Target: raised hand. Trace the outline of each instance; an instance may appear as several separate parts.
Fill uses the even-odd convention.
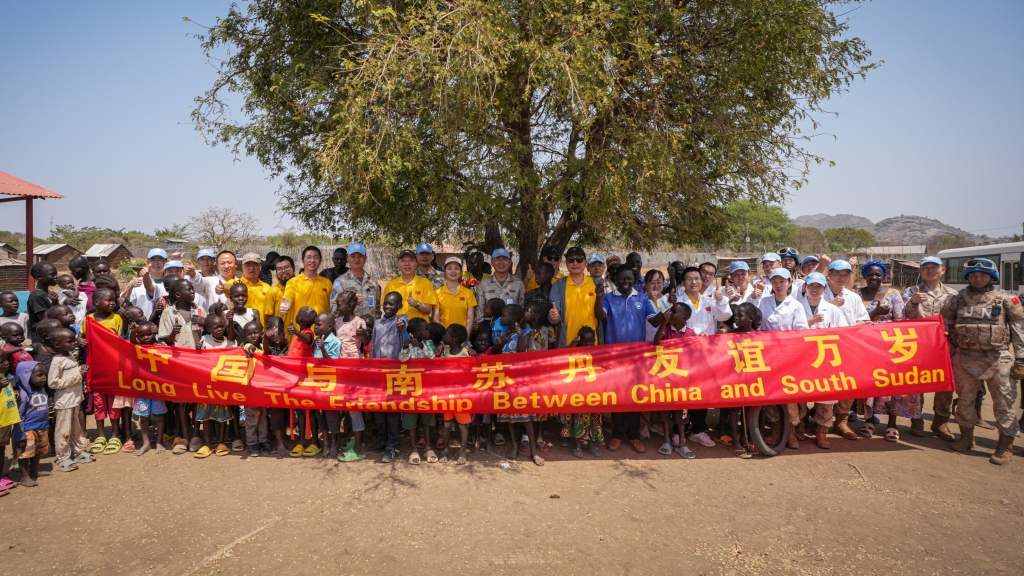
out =
[[[595,288],[595,294],[597,298],[599,298],[603,297],[604,291],[604,282],[597,282]]]
[[[298,331],[296,330],[294,325],[289,325],[288,329],[288,333],[293,336],[297,335]]]
[[[671,290],[668,295],[668,301],[670,305],[674,305],[677,301],[677,295],[675,290]]]
[[[552,306],[549,312],[548,317],[550,322],[554,323],[558,322],[560,318],[558,309],[554,306]]]
[[[196,271],[194,266],[190,259],[184,262],[184,268],[183,270],[186,277],[191,277],[195,276]]]
[[[407,326],[407,321],[401,318],[397,321],[396,326],[396,328],[401,331],[405,330]]]
[[[834,300],[829,302],[837,307],[841,307],[843,306],[845,302],[845,298],[841,294],[832,299]]]
[[[909,302],[916,304],[920,304],[926,301],[926,297],[925,294],[919,291],[917,286],[911,288],[912,292],[912,296],[909,298]]]
[[[223,280],[219,278],[218,283],[215,287],[215,293],[219,295],[223,295],[226,291],[226,286]]]
[[[824,318],[822,311],[817,311],[812,317],[808,319],[808,325],[810,326],[818,323],[823,322]]]
[[[536,276],[531,264],[530,266],[528,263],[528,269],[525,278],[525,282],[527,283]]]

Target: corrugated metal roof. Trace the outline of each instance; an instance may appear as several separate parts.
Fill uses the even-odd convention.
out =
[[[33,254],[37,256],[44,255],[51,253],[57,250],[70,245],[66,244],[43,244],[35,246],[34,245]],[[73,247],[70,248],[79,251]]]
[[[903,246],[884,246],[868,247],[863,249],[858,253],[876,255],[898,255],[921,254],[925,254],[927,249],[926,245],[905,245]]]
[[[26,262],[20,260],[14,259],[4,258],[0,258],[0,267],[26,266]]]
[[[122,247],[122,244],[95,244],[85,252],[85,256],[90,257],[103,257],[108,256],[114,252],[118,247]]]
[[[16,196],[23,196],[37,198],[64,198],[64,196],[51,191],[1,171],[0,172],[0,194]]]

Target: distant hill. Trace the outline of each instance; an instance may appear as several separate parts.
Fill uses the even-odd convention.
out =
[[[962,235],[973,244],[993,240],[985,235],[975,235],[937,220],[911,215],[902,215],[885,219],[877,223],[871,222],[868,218],[847,214],[829,215],[825,213],[795,217],[794,222],[801,226],[813,227],[823,230],[828,228],[847,227],[861,228],[871,232],[879,243],[902,245],[924,244],[937,235]]]

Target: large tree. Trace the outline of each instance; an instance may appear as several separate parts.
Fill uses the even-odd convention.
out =
[[[504,244],[521,254],[520,268],[536,260],[540,247],[615,240],[635,247],[719,243],[728,232],[726,206],[741,197],[767,204],[780,202],[792,186],[800,186],[817,157],[803,147],[801,128],[815,127],[822,103],[872,66],[864,42],[848,35],[848,23],[833,11],[845,0],[256,0],[235,8],[198,37],[219,74],[211,89],[198,98],[193,120],[209,140],[255,156],[281,180],[280,206],[295,219],[318,232],[408,244],[421,239],[477,239],[489,249]],[[233,92],[242,96],[243,119],[232,119]]]

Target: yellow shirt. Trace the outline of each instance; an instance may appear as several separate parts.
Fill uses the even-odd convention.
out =
[[[97,319],[95,313],[87,315],[92,318],[115,334],[120,336],[121,330],[123,326],[123,318],[118,314],[112,313],[104,320]],[[83,322],[81,329],[81,336],[85,338],[86,332],[86,327],[87,323]]]
[[[279,285],[275,285],[270,288],[264,301],[264,307],[262,311],[263,317],[265,319],[271,316],[276,316],[280,317],[280,305],[284,295],[285,286]],[[293,307],[283,319],[285,328],[292,322],[295,314]]]
[[[588,326],[597,331],[598,322],[594,312],[594,307],[596,300],[596,286],[592,277],[585,275],[581,285],[577,287],[571,278],[566,278],[565,302],[566,344],[570,343],[578,334],[579,330],[584,326]]]
[[[290,279],[286,285],[282,298],[292,303],[288,314],[293,317],[302,307],[307,306],[313,309],[317,314],[330,311],[329,298],[333,283],[327,278],[318,275],[311,281],[304,273],[300,274]]]
[[[536,275],[529,280],[527,284],[526,289],[528,291],[539,288],[539,285],[536,281]],[[565,275],[559,271],[551,281],[552,285],[556,281],[560,279],[565,277]],[[566,342],[571,341],[570,339]]]
[[[436,297],[439,308],[439,322],[446,327],[454,323],[460,324],[468,328],[467,323],[469,309],[477,307],[478,303],[475,296],[471,290],[459,284],[456,294],[452,294],[447,283],[436,289]]]
[[[430,321],[429,316],[412,307],[408,303],[408,299],[411,294],[418,302],[437,306],[437,296],[432,283],[424,277],[415,276],[411,282],[406,283],[403,278],[400,276],[388,282],[383,292],[385,298],[389,292],[397,292],[403,296],[403,306],[398,313],[405,314],[410,318],[422,318]]]
[[[251,283],[243,277],[233,279],[233,281],[227,283],[229,286],[238,283],[244,284],[248,290],[248,300],[245,307],[255,309],[260,312],[264,319],[267,315],[265,312],[267,298],[271,289],[270,285],[257,279],[255,284]],[[230,290],[226,295],[230,298]],[[280,313],[274,313],[275,316]]]

